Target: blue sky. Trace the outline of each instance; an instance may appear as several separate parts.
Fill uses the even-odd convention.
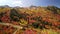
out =
[[[8,5],[12,7],[18,6],[23,7],[32,6],[30,5],[41,6],[47,6],[51,5],[49,6],[53,5],[59,7],[60,7],[60,0],[0,0],[0,6],[3,5]]]

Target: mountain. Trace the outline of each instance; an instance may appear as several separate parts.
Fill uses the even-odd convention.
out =
[[[41,6],[19,7],[17,6],[17,7],[10,7],[6,5],[5,6],[0,6],[0,24],[7,25],[7,24],[10,24],[11,25],[12,24],[13,27],[15,27],[19,29],[21,25],[22,26],[21,32],[20,32],[20,30],[18,32],[20,32],[19,34],[22,32],[23,34],[25,31],[26,33],[30,31],[30,33],[32,33],[32,31],[35,33],[36,33],[36,31],[38,31],[39,32],[45,31],[45,30],[48,31],[48,30],[53,30],[54,32],[57,32],[57,33],[59,32],[59,34],[60,34],[60,8],[57,7],[56,6],[47,6],[47,7],[41,7]],[[8,31],[7,29],[14,29],[10,27],[8,28],[8,27],[6,27],[4,29],[6,29],[4,31],[6,30],[7,32],[11,32],[12,33],[12,30],[11,31]],[[33,30],[30,29],[32,28]],[[41,31],[39,31],[40,29]],[[6,33],[9,34],[9,33]],[[37,30],[35,31],[35,30]],[[2,27],[2,26],[1,26]]]

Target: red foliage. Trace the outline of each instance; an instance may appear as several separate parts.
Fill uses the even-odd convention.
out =
[[[21,34],[37,34],[35,30],[31,30],[30,28],[30,30],[28,29],[26,30]]]
[[[15,21],[13,21],[11,22],[15,25],[19,25],[19,23]]]
[[[31,24],[37,21],[33,20],[29,20],[29,24]]]
[[[4,16],[1,18],[2,22],[9,23],[10,21],[9,16]]]
[[[60,19],[60,15],[56,15],[56,18],[59,19]]]

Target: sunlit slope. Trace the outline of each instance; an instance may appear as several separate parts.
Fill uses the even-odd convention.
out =
[[[14,33],[15,34],[15,33],[22,34],[20,33],[24,34],[25,31],[26,33],[27,34],[28,34],[27,32],[31,33],[30,34],[32,33],[36,34],[34,33],[39,34],[37,33],[44,34],[44,33],[48,34],[46,33],[51,34],[56,34],[54,33],[59,34],[60,34],[59,31],[60,33],[60,8],[53,6],[42,7],[38,6],[39,7],[35,6],[32,6],[28,7],[0,7],[0,24],[4,25],[9,24],[13,24],[9,26],[11,26],[15,28],[16,25],[17,29]],[[21,27],[23,29],[20,29],[20,25]],[[20,30],[21,30],[21,31],[20,32]],[[48,32],[48,30],[49,30],[49,31]]]

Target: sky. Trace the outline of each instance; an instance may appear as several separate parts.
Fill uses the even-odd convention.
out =
[[[12,7],[18,6],[23,7],[27,7],[32,5],[35,6],[55,6],[60,7],[60,0],[0,0],[0,6],[4,5],[8,5]]]

